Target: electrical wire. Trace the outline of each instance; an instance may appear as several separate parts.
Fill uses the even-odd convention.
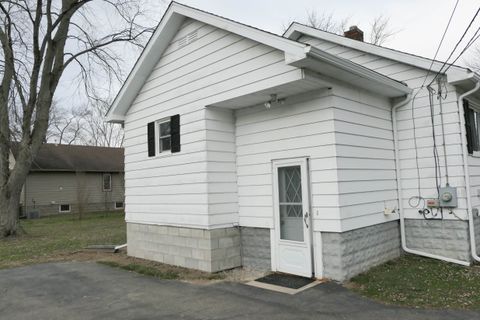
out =
[[[448,57],[445,61],[440,69],[436,74],[432,81],[430,82],[428,86],[430,86],[437,78],[442,72],[443,69],[453,55],[460,44],[463,40],[465,36],[468,32],[473,23],[476,19],[480,11],[480,6],[468,25],[464,32],[457,43],[456,44]]]
[[[460,0],[457,0],[451,14],[447,24],[440,41],[438,46],[437,47],[435,54],[432,60],[426,75],[420,88],[423,88],[430,73],[432,69],[434,63],[441,47],[443,43],[445,37],[448,30],[453,17],[457,8],[459,1]]]
[[[415,158],[417,174],[417,197],[415,198],[421,199],[421,187],[420,170],[419,166],[418,149],[416,134],[415,113],[415,107],[414,109],[415,100],[418,94],[421,90],[421,87],[416,93],[412,99],[411,108],[411,115],[413,127],[413,138],[415,154]],[[419,204],[418,202],[417,207]]]
[[[425,207],[425,199],[421,195],[421,184],[419,163],[418,152],[418,148],[416,136],[415,112],[414,107],[416,97],[425,86],[425,84],[431,72],[433,65],[436,60],[438,54],[442,45],[452,20],[458,6],[459,0],[457,0],[451,13],[449,19],[436,50],[435,54],[431,62],[428,70],[422,84],[419,88],[415,94],[412,99],[411,109],[413,129],[413,135],[415,154],[415,158],[417,174],[417,196],[414,196],[409,199],[409,206],[417,208],[423,200],[423,207]],[[411,202],[416,199],[417,201],[415,205]]]
[[[434,120],[434,102],[433,104],[434,90],[433,91],[431,87],[428,87],[429,95],[429,99],[430,115],[432,132],[433,144],[433,153],[435,168],[435,181],[437,192],[437,197],[438,199],[440,193],[441,177],[440,166],[440,162],[437,145],[436,140],[436,136]]]
[[[447,67],[444,71],[444,74],[452,65],[456,64],[455,63],[466,51],[480,36],[480,26],[475,33],[465,47],[455,59],[452,63],[449,63]]]

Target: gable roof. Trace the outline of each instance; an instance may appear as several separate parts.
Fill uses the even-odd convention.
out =
[[[74,172],[124,172],[124,148],[118,148],[73,145],[49,144],[43,144],[34,160],[30,171],[51,171]],[[12,152],[15,158],[18,152],[16,145],[12,145]]]
[[[222,17],[172,1],[130,73],[107,113],[107,120],[114,122],[117,118],[112,115],[116,113],[121,116],[126,112],[152,70],[169,44],[171,40],[183,22],[185,18],[189,18],[203,22],[224,30],[241,35],[245,37],[280,50],[293,57],[298,56],[303,57],[309,45],[295,41]]]
[[[172,2],[169,6],[156,29],[119,92],[106,115],[108,122],[124,122],[124,116],[149,75],[183,22],[185,18],[190,18],[239,35],[279,50],[285,52],[285,63],[301,68],[308,67],[305,61],[309,58],[321,63],[316,66],[323,68],[326,64],[331,72],[327,76],[335,77],[336,73],[332,71],[332,67],[342,70],[342,75],[349,75],[347,81],[357,81],[360,77],[363,81],[356,83],[360,86],[365,86],[365,82],[370,82],[370,87],[379,92],[394,95],[402,95],[410,92],[409,88],[402,83],[350,61],[316,49],[307,44],[278,35],[210,13],[178,3]]]
[[[306,35],[312,37],[328,41],[342,46],[349,47],[354,49],[400,62],[427,70],[431,67],[432,72],[439,72],[444,63],[443,61],[433,60],[428,58],[373,44],[348,38],[337,34],[325,31],[309,26],[294,21],[283,34],[284,37],[294,40],[298,40],[302,35]],[[448,81],[452,83],[476,77],[474,72],[467,68],[456,65],[452,65],[447,73]]]

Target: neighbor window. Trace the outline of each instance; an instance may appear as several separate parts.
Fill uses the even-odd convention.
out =
[[[159,152],[162,152],[167,151],[171,149],[171,133],[170,118],[158,121],[158,133],[159,135],[158,140]]]
[[[111,174],[104,174],[103,177],[103,191],[111,191],[112,189],[112,185]]]
[[[59,206],[59,212],[61,213],[65,213],[70,212],[70,204],[62,204],[60,205]]]
[[[123,209],[124,207],[124,202],[115,202],[115,209]]]
[[[467,100],[464,100],[463,104],[464,106],[465,117],[466,133],[468,153],[472,154],[475,152],[480,151],[480,111],[479,113],[480,108],[474,108],[473,104]]]

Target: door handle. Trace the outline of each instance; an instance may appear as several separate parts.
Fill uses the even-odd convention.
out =
[[[304,216],[304,220],[303,218],[306,228],[310,228],[309,227],[307,220],[309,216],[309,213],[307,212],[305,212]]]

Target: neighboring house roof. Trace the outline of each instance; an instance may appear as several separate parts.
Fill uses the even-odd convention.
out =
[[[126,113],[149,75],[183,22],[186,17],[220,28],[279,50],[285,52],[285,63],[300,68],[309,69],[327,76],[345,81],[389,97],[401,96],[411,92],[410,88],[400,82],[350,61],[322,51],[309,45],[274,34],[216,15],[178,3],[172,2],[160,22],[158,26],[119,92],[107,114],[107,120],[111,122],[123,122]]]
[[[296,22],[293,22],[285,32],[283,36],[293,40],[298,40],[303,35],[331,42],[335,44],[347,47],[400,62],[427,70],[431,67],[432,72],[439,72],[445,62],[435,60],[432,64],[432,59],[427,58],[393,49],[380,46],[369,43],[348,38],[340,35],[325,31]],[[457,65],[452,65],[447,73],[449,83],[452,83],[478,77],[475,73],[468,69]]]
[[[75,172],[124,172],[124,148],[99,147],[91,146],[70,145],[48,144],[43,144],[34,160],[30,171],[52,171]],[[17,149],[13,147],[13,153],[16,157]]]

